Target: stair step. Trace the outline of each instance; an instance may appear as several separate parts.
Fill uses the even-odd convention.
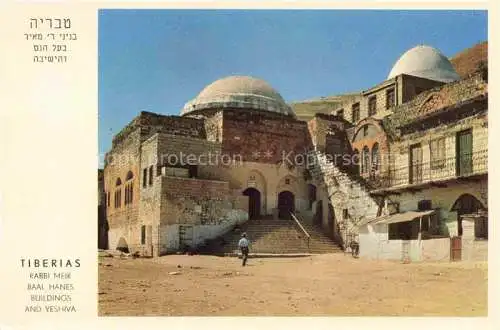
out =
[[[341,251],[338,245],[319,230],[310,228],[310,236],[309,245],[303,232],[301,232],[291,220],[275,220],[268,218],[269,219],[250,220],[241,227],[239,232],[230,232],[218,239],[225,241],[222,246],[219,241],[215,240],[201,249],[200,253],[222,254],[225,253],[233,253],[238,250],[237,245],[243,231],[246,233],[251,242],[250,250],[254,253],[275,253],[279,254],[288,253],[332,253]]]

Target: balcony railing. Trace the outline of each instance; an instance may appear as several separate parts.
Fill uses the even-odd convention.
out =
[[[471,153],[459,155],[460,156],[432,160],[428,162],[416,162],[410,165],[396,168],[392,168],[384,175],[376,176],[372,177],[368,180],[373,188],[386,188],[410,186],[427,183],[445,181],[450,179],[474,176],[480,174],[487,174],[488,170],[488,150],[482,150]]]

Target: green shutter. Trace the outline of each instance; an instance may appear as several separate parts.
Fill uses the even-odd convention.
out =
[[[472,172],[472,132],[469,130],[465,131],[457,133],[457,175],[461,176],[471,174]]]

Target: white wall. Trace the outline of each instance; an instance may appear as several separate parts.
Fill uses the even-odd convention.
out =
[[[407,249],[407,255],[410,261],[437,261],[450,260],[450,238],[445,238],[422,240],[388,240],[387,225],[382,224],[374,225],[367,224],[361,227],[359,236],[360,244],[360,256],[372,259],[382,259],[403,260],[403,249]]]
[[[450,238],[440,238],[438,239],[432,239],[422,240],[422,260],[425,261],[450,261]]]

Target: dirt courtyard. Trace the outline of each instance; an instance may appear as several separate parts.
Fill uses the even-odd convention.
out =
[[[228,257],[174,255],[153,259],[141,259],[99,258],[99,316],[151,316],[291,316],[296,315],[349,316],[397,316],[487,316],[487,263],[419,263],[403,264],[398,262],[357,259],[339,253],[295,258],[250,258],[248,267],[241,267],[240,259]]]

